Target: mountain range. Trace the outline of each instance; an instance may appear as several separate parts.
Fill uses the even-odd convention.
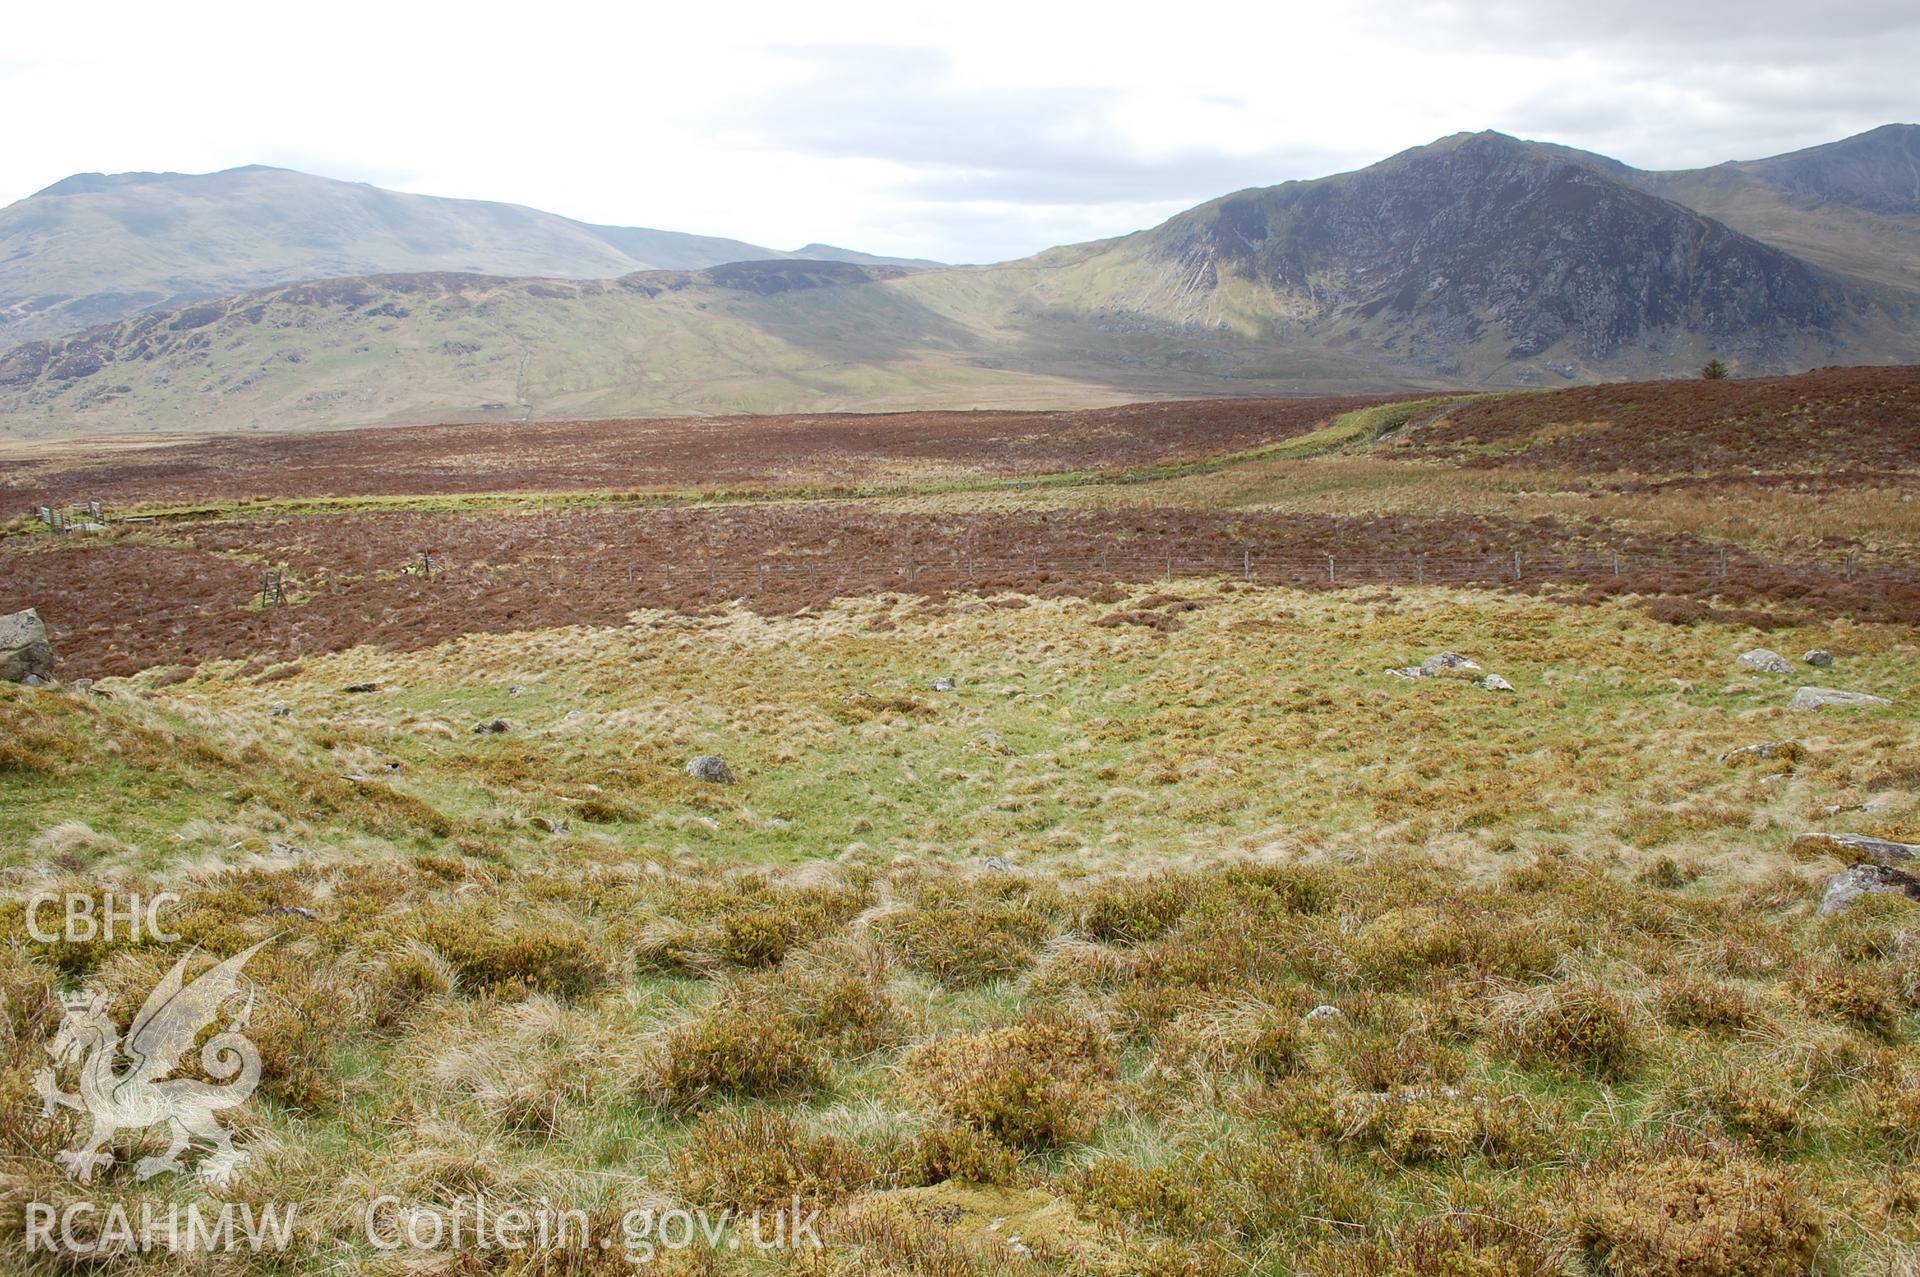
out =
[[[596,227],[516,207],[408,196],[276,170],[244,169],[205,178],[83,175],[0,212],[0,304],[49,325],[121,309],[112,321],[0,351],[0,431],[17,437],[319,427],[397,422],[975,406],[1063,406],[1174,394],[1272,393],[1413,386],[1521,386],[1689,373],[1714,356],[1747,373],[1920,359],[1920,126],[1891,125],[1838,142],[1767,159],[1671,173],[1636,170],[1604,156],[1489,132],[1453,135],[1347,174],[1231,193],[1137,233],[986,267],[937,267],[812,246],[789,254],[698,236]],[[185,301],[150,299],[171,289],[199,289]]]
[[[805,259],[933,266],[813,244],[789,253],[730,239],[643,228],[594,225],[519,205],[408,194],[258,164],[201,175],[171,173],[75,174],[0,212],[0,348],[174,305],[298,281],[377,274],[449,271],[499,275],[605,279],[641,270],[694,269],[740,260]]]

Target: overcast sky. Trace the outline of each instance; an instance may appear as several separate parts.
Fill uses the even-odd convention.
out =
[[[410,191],[521,202],[586,220],[727,235],[786,249],[815,240],[891,254],[980,262],[1137,229],[1225,191],[1349,169],[1451,132],[1487,128],[1594,149],[1646,168],[1689,167],[1772,154],[1920,117],[1920,4],[1912,0],[1575,2],[1064,6],[1033,3],[735,4],[465,4],[415,8],[393,0],[302,5],[101,2],[86,6],[12,5],[0,41],[0,204],[79,171],[210,170],[258,161]]]

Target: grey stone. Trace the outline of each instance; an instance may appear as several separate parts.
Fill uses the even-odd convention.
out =
[[[37,678],[41,682],[28,684],[37,686],[52,678],[54,655],[44,624],[34,608],[0,617],[0,680],[22,682]]]
[[[1819,910],[1821,914],[1835,913],[1846,908],[1865,895],[1896,891],[1920,902],[1920,879],[1896,869],[1882,865],[1856,865],[1836,874],[1829,881]]]
[[[987,857],[983,864],[983,868],[986,872],[995,873],[1012,873],[1012,867],[1010,863],[998,855]]]
[[[483,720],[476,723],[472,729],[472,734],[481,735],[506,733],[510,728],[510,724],[504,719],[497,718],[489,720]]]
[[[1304,1015],[1303,1021],[1312,1024],[1344,1022],[1347,1018],[1344,1012],[1337,1007],[1327,1004],[1323,1004],[1313,1008]]]
[[[1736,658],[1736,665],[1743,669],[1759,672],[1779,674],[1793,674],[1795,667],[1783,655],[1770,649],[1758,648],[1743,653]]]
[[[1803,851],[1816,852],[1827,851],[1844,856],[1867,859],[1881,865],[1920,860],[1920,845],[1911,844],[1851,833],[1834,833],[1817,831],[1798,834],[1792,839],[1792,847]]]
[[[376,692],[379,686],[377,682],[369,681],[348,685],[343,688],[343,692],[353,694],[362,694]]]
[[[932,679],[929,686],[932,691],[939,692],[953,692],[957,686],[954,678],[943,676]]]
[[[1831,706],[1847,707],[1892,704],[1887,699],[1863,693],[1811,686],[1804,686],[1797,689],[1787,707],[1794,710],[1811,710]]]
[[[714,755],[701,755],[690,759],[685,768],[687,775],[704,782],[730,785],[736,783],[738,777],[724,759]]]
[[[1507,680],[1496,674],[1488,674],[1480,681],[1480,685],[1484,688],[1491,691],[1514,692],[1514,686]]]
[[[292,713],[291,708],[283,703],[275,703],[270,710],[270,717],[275,718],[283,718],[290,717]]]
[[[1808,665],[1823,668],[1831,667],[1834,663],[1834,658],[1831,652],[1821,649],[1812,649],[1803,654],[1802,661]]]

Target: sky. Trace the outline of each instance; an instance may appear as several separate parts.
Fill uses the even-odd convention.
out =
[[[398,0],[299,5],[103,0],[85,7],[13,6],[0,39],[0,205],[80,171],[206,171],[258,162],[413,192],[519,202],[585,220],[730,236],[781,249],[816,241],[896,255],[978,263],[1133,231],[1226,191],[1349,170],[1449,133],[1487,128],[1597,150],[1643,168],[1691,167],[1794,150],[1920,115],[1920,3],[1693,0],[1213,4],[1200,7],[1024,3],[608,4],[420,5]]]

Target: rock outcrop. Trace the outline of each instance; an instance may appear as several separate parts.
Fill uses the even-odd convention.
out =
[[[1899,870],[1883,865],[1860,865],[1848,868],[1830,879],[1818,912],[1828,914],[1845,909],[1863,896],[1876,893],[1897,892],[1920,902],[1920,879]]]
[[[1836,689],[1808,686],[1804,686],[1797,689],[1787,708],[1795,710],[1812,710],[1832,706],[1849,707],[1860,706],[1887,705],[1893,703],[1885,698],[1868,694]]]
[[[29,609],[0,617],[0,680],[40,684],[53,678],[54,654],[44,624],[35,609]]]

